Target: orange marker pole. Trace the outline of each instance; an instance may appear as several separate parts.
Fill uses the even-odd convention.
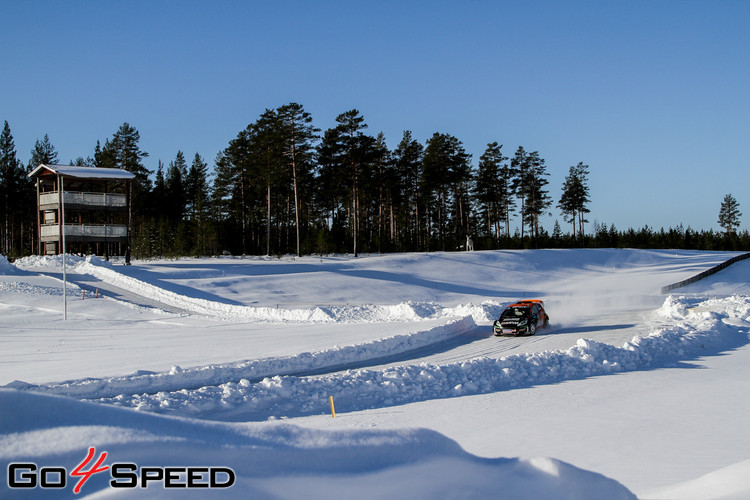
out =
[[[334,404],[333,397],[334,396],[330,396],[329,395],[331,408],[332,418],[334,418],[336,417]]]

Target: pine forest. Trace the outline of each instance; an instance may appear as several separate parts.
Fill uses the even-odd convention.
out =
[[[143,165],[148,153],[140,149],[140,135],[135,127],[125,122],[112,136],[93,146],[93,155],[61,162],[47,134],[37,140],[26,165],[18,158],[10,125],[5,121],[0,141],[0,253],[12,258],[31,254],[36,250],[37,224],[34,181],[26,175],[41,163],[124,169],[134,174],[131,250],[135,258],[232,255],[275,255],[344,254],[502,249],[587,247],[672,248],[719,250],[747,250],[750,246],[748,231],[739,232],[739,206],[731,194],[724,198],[718,217],[723,232],[678,227],[658,230],[647,226],[619,230],[613,225],[590,223],[590,167],[582,162],[568,168],[559,199],[551,197],[547,164],[539,152],[520,147],[510,152],[497,142],[488,144],[475,165],[459,137],[435,132],[424,144],[417,141],[407,129],[394,149],[389,149],[382,133],[370,134],[363,114],[354,108],[337,116],[336,126],[323,131],[314,126],[311,115],[298,103],[267,110],[234,137],[213,159],[213,165],[199,154],[179,151],[166,163],[158,160],[153,171]],[[543,227],[541,219],[552,215],[553,229]]]

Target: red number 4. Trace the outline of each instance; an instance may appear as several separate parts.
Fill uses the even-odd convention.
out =
[[[85,483],[93,474],[103,472],[109,469],[109,466],[100,467],[108,454],[106,452],[102,452],[95,464],[87,471],[81,470],[88,465],[95,453],[95,447],[90,447],[86,458],[71,472],[71,476],[80,476],[81,478],[73,490],[75,494],[78,494]]]

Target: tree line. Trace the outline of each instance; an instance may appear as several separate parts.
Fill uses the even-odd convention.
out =
[[[314,126],[311,115],[297,102],[264,111],[215,156],[213,170],[198,152],[190,159],[180,150],[166,166],[160,159],[154,172],[145,168],[138,130],[126,122],[103,143],[97,142],[92,156],[75,158],[70,165],[124,169],[134,174],[133,201],[132,254],[137,257],[237,254],[268,255],[430,251],[463,249],[471,238],[474,249],[561,247],[610,247],[728,249],[750,248],[748,232],[736,233],[739,211],[721,208],[733,217],[725,233],[678,228],[656,231],[648,227],[623,231],[600,223],[587,233],[590,197],[588,164],[570,165],[559,200],[550,197],[547,165],[540,153],[520,146],[507,156],[498,142],[488,144],[476,167],[458,137],[436,132],[422,145],[407,129],[394,149],[388,147],[383,133],[368,135],[365,119],[356,108],[339,114],[333,127],[323,131]],[[35,191],[27,173],[40,164],[57,164],[58,156],[47,135],[37,140],[26,165],[19,161],[7,121],[0,136],[0,197],[3,213],[0,230],[0,252],[12,257],[31,254],[36,236]],[[551,234],[540,223],[540,217],[558,209],[566,230],[556,221]]]

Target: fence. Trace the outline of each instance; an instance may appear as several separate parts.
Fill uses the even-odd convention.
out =
[[[750,253],[746,253],[734,257],[694,276],[683,281],[662,287],[661,293],[665,294],[677,288],[689,285],[716,273],[739,261],[750,258]]]

